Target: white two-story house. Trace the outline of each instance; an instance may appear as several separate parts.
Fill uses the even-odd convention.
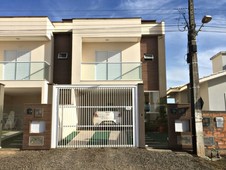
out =
[[[148,21],[142,21],[141,18],[121,18],[89,19],[68,19],[57,22],[52,22],[46,17],[1,17],[0,22],[0,83],[5,84],[4,116],[11,111],[15,111],[15,129],[21,129],[23,121],[24,103],[40,103],[45,104],[54,102],[55,96],[52,96],[52,85],[58,85],[65,86],[74,85],[80,88],[85,87],[98,86],[103,87],[107,86],[112,87],[127,87],[142,84],[142,87],[146,102],[153,106],[152,111],[154,112],[159,99],[166,96],[165,44],[164,22]],[[119,92],[110,91],[106,92],[102,90],[102,92],[96,91],[89,100],[96,101],[97,97],[96,93],[106,95],[110,98],[105,99],[104,105],[112,105],[116,107],[113,103],[117,103],[117,107],[121,108],[120,101],[126,94],[126,90]],[[71,104],[72,93],[67,97],[71,101],[61,102],[65,99],[59,99],[57,104]],[[78,90],[74,90],[72,94],[76,95],[88,94],[87,91]],[[80,104],[94,106],[90,101],[80,101]],[[127,106],[129,100],[125,105],[127,111],[134,110]],[[79,117],[77,122],[82,121],[86,118]],[[108,96],[117,96],[117,93],[121,95],[112,99]],[[92,124],[90,117],[88,122]]]

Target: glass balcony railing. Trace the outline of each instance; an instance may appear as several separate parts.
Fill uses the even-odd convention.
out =
[[[47,62],[19,62],[3,61],[5,62],[0,62],[0,72],[3,74],[0,74],[0,80],[49,80],[49,76],[50,66]]]
[[[139,62],[132,62],[110,63],[100,63],[97,62],[93,63],[82,63],[81,66],[81,80],[141,80],[142,78],[142,72],[141,63]]]

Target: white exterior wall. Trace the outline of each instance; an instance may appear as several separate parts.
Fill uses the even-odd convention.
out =
[[[209,89],[208,88],[209,98],[209,110],[212,111],[224,111],[226,110],[225,105],[224,93],[226,93],[226,76],[222,76],[222,77],[214,79],[214,80],[209,81],[208,85]]]
[[[4,50],[13,50],[26,51],[30,51],[31,53],[31,62],[34,61],[45,61],[49,63],[51,63],[52,52],[51,41],[46,41],[41,42],[35,41],[31,43],[32,42],[22,41],[6,41],[3,43],[1,43],[0,50],[0,61],[4,61]]]
[[[0,25],[1,25],[0,29],[1,33],[0,37],[0,41],[13,41],[17,40],[24,41],[35,41],[50,40],[52,35],[53,26],[48,17],[2,17],[4,18],[0,18]]]
[[[220,72],[218,71],[226,70],[226,52],[224,51],[222,51],[216,54],[216,55],[211,58],[212,62],[212,67],[213,73]]]
[[[159,23],[155,23],[143,24],[141,29],[142,35],[154,35],[158,34],[160,35],[165,34],[165,23],[163,22]]]
[[[207,110],[208,112],[209,108],[209,99],[208,86],[208,82],[203,82],[205,83],[201,83],[200,86],[200,95],[202,98],[204,102],[203,109],[201,110]]]
[[[224,53],[222,56],[222,70],[225,69],[226,69],[226,55]],[[224,67],[225,67],[225,68],[224,69]]]
[[[82,53],[82,40],[81,36],[80,36],[73,34],[72,51],[72,72],[71,76],[72,74],[71,80],[72,84],[76,84],[80,83],[81,69]]]
[[[140,62],[140,43],[138,42],[139,43],[133,42],[135,43],[130,42],[126,43],[121,42],[117,43],[110,43],[104,42],[102,43],[83,43],[82,46],[83,47],[82,52],[83,57],[82,58],[82,62],[95,62],[95,52],[98,51],[111,51],[121,52],[122,62]]]
[[[222,62],[222,57],[220,56],[218,56],[212,59],[212,67],[213,73],[214,73],[218,72],[222,70],[223,60]]]
[[[110,37],[141,37],[141,19],[136,18],[134,19],[77,19],[73,20],[74,29],[73,32],[75,34],[79,34],[83,36],[81,37],[93,37],[97,38]]]

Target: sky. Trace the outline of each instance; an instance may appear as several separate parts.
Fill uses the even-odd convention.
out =
[[[0,16],[48,16],[51,21],[59,21],[63,19],[80,18],[112,18],[135,17],[140,17],[144,20],[155,20],[158,22],[164,21],[166,29],[165,35],[166,39],[165,43],[166,47],[166,54],[167,88],[183,85],[189,82],[189,67],[186,61],[187,49],[187,31],[185,21],[182,14],[188,19],[188,2],[184,0],[162,0],[161,2],[158,0],[0,0],[1,3],[0,8]],[[217,53],[221,51],[226,51],[226,0],[210,1],[212,0],[194,0],[196,25],[197,31],[200,26],[203,16],[207,15],[211,15],[213,19],[210,23],[206,24],[198,34],[197,39],[198,53],[199,75],[200,78],[212,74],[212,65],[210,58]]]

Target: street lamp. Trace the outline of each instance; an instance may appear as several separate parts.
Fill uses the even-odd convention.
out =
[[[209,23],[212,19],[213,18],[209,15],[205,15],[202,20],[202,24]]]
[[[202,24],[198,30],[197,32],[196,30],[196,35],[198,35],[198,32],[202,30],[200,29],[205,25],[203,24],[209,23],[212,19],[213,18],[209,15],[205,15],[202,19]]]
[[[187,61],[190,65],[189,64],[190,82],[190,89],[191,107],[192,135],[192,139],[193,153],[201,157],[205,157],[205,152],[203,134],[202,117],[202,113],[201,111],[203,104],[202,98],[200,97],[199,84],[198,59],[197,61],[197,50],[196,37],[198,33],[204,25],[204,24],[209,22],[213,18],[212,17],[208,15],[204,16],[202,20],[202,24],[198,30],[197,32],[196,29],[194,13],[194,5],[193,0],[188,0],[189,18],[189,24],[187,21],[188,33],[188,56]]]

